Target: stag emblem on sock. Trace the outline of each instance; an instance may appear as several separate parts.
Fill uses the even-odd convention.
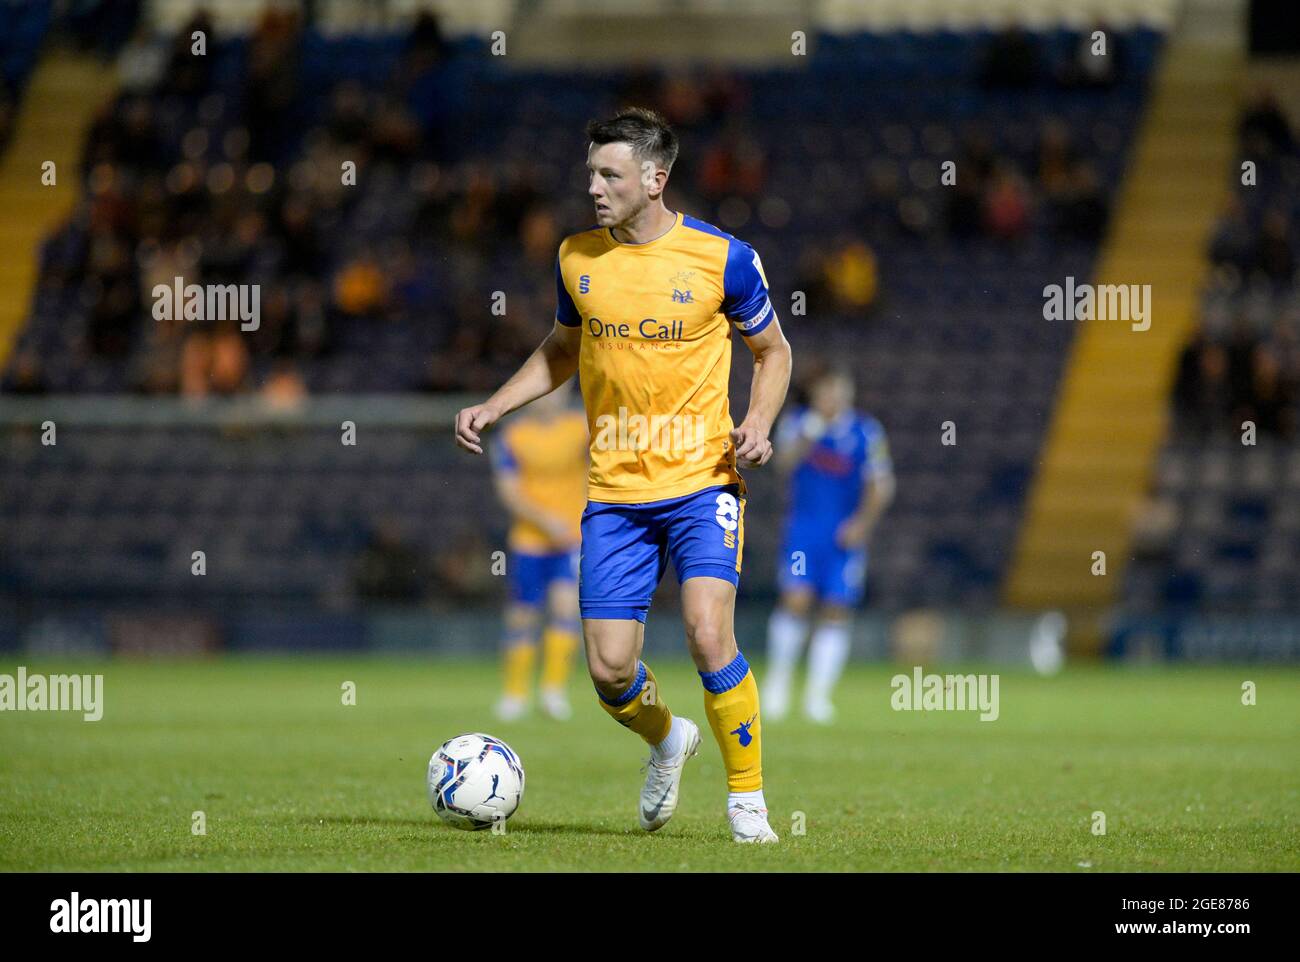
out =
[[[753,739],[749,730],[758,715],[754,714],[748,721],[744,722],[736,729],[730,731],[729,734],[737,735],[740,747],[746,747],[751,744]]]

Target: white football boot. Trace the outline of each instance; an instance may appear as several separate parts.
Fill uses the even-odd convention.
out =
[[[728,817],[734,841],[738,843],[777,843],[780,839],[771,828],[768,822],[766,809],[747,802],[737,802],[728,809]]]
[[[516,721],[522,718],[528,713],[529,707],[527,699],[503,695],[497,703],[495,710],[497,719],[503,722],[509,722]]]
[[[564,722],[572,717],[572,709],[565,693],[561,690],[541,690],[539,700],[541,709],[543,713],[552,719]]]
[[[666,763],[658,763],[652,754],[646,765],[646,779],[640,796],[639,815],[640,826],[647,831],[656,831],[669,821],[676,809],[681,778],[686,761],[697,754],[701,743],[700,731],[697,725],[688,719],[677,716],[683,726],[684,749],[676,758]]]
[[[804,705],[804,715],[810,722],[827,727],[835,722],[836,712],[833,705],[827,698],[809,698]]]

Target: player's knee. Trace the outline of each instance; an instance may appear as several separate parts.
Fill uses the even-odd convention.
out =
[[[729,627],[717,618],[702,617],[688,620],[686,624],[687,638],[692,651],[710,660],[725,654],[733,643],[732,633]]]
[[[589,673],[594,685],[601,694],[607,697],[615,697],[625,692],[635,679],[637,665],[636,658],[626,665],[592,657],[589,661]]]
[[[822,621],[826,623],[843,624],[847,624],[850,620],[852,616],[852,610],[844,606],[835,604],[825,604],[822,608],[819,614]]]
[[[782,596],[780,604],[785,611],[796,617],[807,617],[812,607],[812,595],[808,592],[789,592]]]
[[[514,603],[507,610],[505,619],[507,628],[512,631],[533,630],[537,628],[541,619],[541,610],[538,606],[519,603]]]
[[[566,585],[552,589],[550,600],[550,610],[554,618],[564,620],[576,620],[579,615],[579,602],[577,588]]]

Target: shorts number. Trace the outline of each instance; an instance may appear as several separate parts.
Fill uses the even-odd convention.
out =
[[[715,519],[724,530],[730,532],[738,529],[739,507],[736,499],[732,494],[723,493],[718,495],[716,499],[717,508]]]

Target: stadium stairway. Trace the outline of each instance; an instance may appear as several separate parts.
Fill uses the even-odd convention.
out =
[[[1097,653],[1101,642],[1101,617],[1107,605],[1118,597],[1128,557],[1134,516],[1151,476],[1166,427],[1168,400],[1178,355],[1194,323],[1207,260],[1205,253],[1214,218],[1225,197],[1225,174],[1233,157],[1239,53],[1173,42],[1155,77],[1152,97],[1100,256],[1094,285],[1150,285],[1150,329],[1136,331],[1128,320],[1043,321],[1080,324],[1061,385],[1003,592],[1008,605],[1030,608],[1063,607],[1073,616],[1072,648],[1079,654]],[[1094,553],[1105,551],[1105,575],[1093,575]]]
[[[5,366],[27,314],[39,273],[39,259],[42,245],[73,208],[84,183],[79,171],[83,141],[95,112],[115,85],[111,66],[106,66],[91,57],[52,47],[38,65],[24,93],[12,141],[0,161],[0,307],[0,370]],[[42,186],[42,163],[53,160],[58,179],[55,186]]]

